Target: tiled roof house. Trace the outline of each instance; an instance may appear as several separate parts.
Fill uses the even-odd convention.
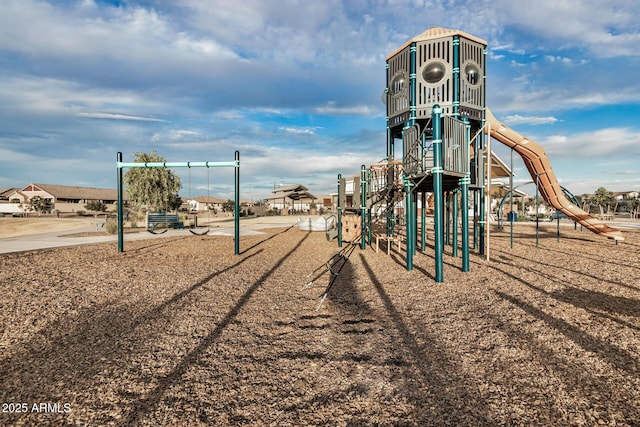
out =
[[[75,212],[85,210],[84,205],[92,201],[100,201],[106,204],[107,206],[116,204],[117,198],[117,191],[114,189],[110,189],[86,187],[32,183],[21,189],[14,189],[6,194],[6,200],[18,199],[22,203],[28,202],[32,197],[38,196],[51,202],[52,208],[61,212]]]

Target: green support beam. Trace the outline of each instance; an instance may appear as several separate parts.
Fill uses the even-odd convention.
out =
[[[411,225],[412,207],[413,203],[412,198],[412,189],[413,183],[406,176],[404,180],[405,190],[405,218],[406,240],[406,269],[410,272],[413,268],[414,242],[414,236],[412,224]]]
[[[341,191],[341,187],[342,175],[338,173],[338,186],[337,213],[338,241],[338,247],[342,247],[342,213],[341,198],[342,196]]]
[[[452,220],[452,256],[456,258],[458,257],[458,197],[459,189],[455,189],[450,195],[452,199],[452,210],[451,214]]]
[[[420,247],[422,252],[424,252],[426,247],[426,199],[426,194],[423,190],[421,193],[421,243]]]
[[[361,196],[360,204],[361,224],[361,248],[362,250],[366,249],[366,240],[367,232],[366,234],[367,225],[366,221],[367,199],[367,184],[366,167],[363,163],[361,166],[360,176]]]
[[[469,214],[468,216],[469,208],[469,202],[468,198],[469,194],[469,186],[471,182],[469,169],[468,169],[464,177],[460,180],[461,194],[462,236],[462,272],[469,272]],[[466,136],[465,140],[469,145],[471,143],[470,138],[471,127],[468,119],[465,116],[466,130]]]
[[[433,176],[434,206],[434,219],[435,237],[434,241],[435,274],[435,280],[439,283],[443,282],[443,249],[444,245],[443,238],[443,179],[442,152],[442,134],[441,117],[442,109],[437,103],[432,109],[433,142],[434,152],[434,165],[432,171]]]

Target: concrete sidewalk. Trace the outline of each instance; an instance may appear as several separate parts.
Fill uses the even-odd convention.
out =
[[[76,246],[86,244],[117,242],[117,235],[106,235],[83,237],[64,237],[69,235],[86,232],[96,232],[96,225],[70,230],[23,236],[12,237],[0,239],[0,254],[21,252],[64,247]],[[288,227],[297,224],[298,217],[290,216],[282,217],[264,217],[244,219],[240,219],[240,236],[263,234],[260,229]],[[193,235],[186,230],[169,230],[165,233],[155,235],[144,231],[137,233],[126,233],[124,237],[125,251],[127,242],[138,240],[159,239],[174,236]],[[234,218],[213,220],[210,224],[208,236],[234,236]]]

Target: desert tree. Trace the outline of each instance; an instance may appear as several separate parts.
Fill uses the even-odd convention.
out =
[[[595,205],[599,207],[602,217],[605,213],[605,208],[608,214],[611,210],[611,207],[615,202],[614,194],[603,187],[599,187],[596,191],[594,195],[591,200]]]
[[[29,208],[27,209],[37,212],[39,215],[43,213],[47,213],[51,211],[51,203],[50,199],[46,199],[39,196],[33,196],[29,201]]]
[[[101,201],[97,200],[93,200],[95,201],[90,201],[86,204],[84,206],[86,210],[93,212],[94,217],[97,217],[98,213],[105,212],[107,208],[105,203]]]
[[[128,198],[136,207],[140,208],[145,207],[149,209],[158,211],[167,209],[174,210],[180,205],[181,200],[178,194],[181,187],[181,181],[179,176],[174,173],[171,169],[163,168],[131,168],[125,173],[124,178]],[[134,153],[134,162],[164,162],[167,160],[158,155],[154,149],[150,154],[140,152]]]
[[[631,209],[631,217],[633,221],[637,220],[640,215],[640,198],[635,198],[631,201],[630,205]]]

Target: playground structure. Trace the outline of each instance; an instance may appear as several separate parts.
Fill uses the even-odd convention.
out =
[[[486,106],[486,64],[487,42],[462,31],[434,27],[413,38],[388,55],[386,62],[387,76],[383,99],[386,105],[387,134],[386,159],[368,167],[362,165],[359,177],[354,177],[349,200],[347,181],[338,174],[338,242],[359,240],[362,250],[374,240],[387,239],[387,246],[399,242],[398,234],[402,231],[406,247],[406,269],[411,270],[417,248],[425,250],[427,197],[432,195],[434,237],[435,281],[443,282],[443,256],[445,242],[452,245],[452,256],[458,257],[458,236],[461,235],[462,271],[469,271],[470,223],[469,206],[472,205],[473,229],[473,247],[482,255],[489,256],[489,227],[492,164],[491,137],[505,144],[520,155],[543,198],[555,208],[595,233],[617,241],[624,240],[621,233],[589,215],[568,199],[558,183],[545,152],[539,145],[500,123]],[[418,198],[421,206],[421,221],[418,229]],[[401,159],[396,159],[396,147],[401,147]]]
[[[223,162],[202,161],[198,162],[138,162],[126,163],[122,161],[122,152],[118,152],[116,164],[117,172],[117,216],[118,252],[124,252],[123,223],[123,168],[201,168],[230,167],[234,167],[234,255],[240,255],[239,242],[240,233],[239,226],[240,184],[240,158],[239,151],[235,151],[235,161]],[[202,235],[198,233],[191,234]],[[167,213],[164,213],[165,218]]]

